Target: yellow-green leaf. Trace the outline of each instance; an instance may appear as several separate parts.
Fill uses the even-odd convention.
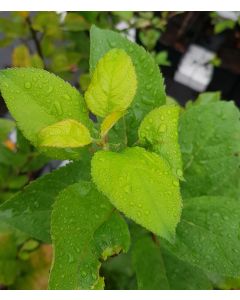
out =
[[[174,175],[183,180],[182,166],[182,162],[180,148],[178,141],[178,121],[180,108],[175,105],[164,105],[160,107],[153,110],[145,117],[140,126],[139,131],[139,138],[141,143],[152,151],[153,151],[162,156],[167,160],[173,171]]]
[[[101,125],[101,135],[102,137],[106,135],[111,128],[115,125],[120,118],[124,116],[125,112],[126,111],[116,111],[118,112],[114,112],[107,116],[103,121]]]
[[[69,119],[67,120],[61,121],[52,125],[46,127],[41,130],[38,136],[39,144],[40,147],[48,147],[71,148],[82,147],[91,143],[92,141],[89,130],[81,123],[74,120]]]
[[[112,49],[105,54],[99,61],[93,73],[91,82],[85,94],[85,98],[89,109],[97,116],[105,117],[113,112],[126,110],[133,100],[136,92],[137,84],[135,69],[131,59],[125,51],[121,49]]]
[[[181,198],[179,186],[179,182],[172,172],[167,162],[161,157],[154,153],[149,152],[142,148],[137,147],[127,148],[122,152],[118,153],[104,151],[100,151],[95,154],[92,161],[92,177],[98,188],[101,191],[106,195],[114,206],[136,222],[151,231],[169,240],[173,240],[175,235],[175,229],[180,219],[181,211]]]

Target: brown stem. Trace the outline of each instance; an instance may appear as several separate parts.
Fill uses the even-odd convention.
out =
[[[44,58],[42,50],[41,45],[37,37],[37,33],[32,26],[32,22],[29,16],[27,18],[26,16],[26,21],[29,27],[29,29],[31,33],[36,49],[38,54],[41,58],[44,64],[44,69],[45,67],[45,65]]]

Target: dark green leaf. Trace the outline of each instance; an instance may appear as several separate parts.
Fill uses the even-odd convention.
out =
[[[31,183],[21,192],[17,194],[8,201],[3,204],[0,208],[0,220],[3,220],[9,224],[27,233],[34,238],[49,242],[51,241],[50,234],[50,220],[52,208],[52,205],[58,193],[69,185],[75,183],[81,178],[88,178],[88,173],[81,162],[76,162],[68,165],[40,178],[37,180]]]
[[[183,162],[184,177],[186,181],[182,183],[182,192],[185,197],[191,197],[205,195],[221,195],[234,197],[238,197],[240,192],[240,175],[239,171],[240,159],[240,130],[239,111],[232,102],[216,101],[210,102],[205,99],[203,106],[203,101],[188,108],[181,114],[180,121],[180,127],[179,140],[182,152]]]
[[[169,244],[162,240],[165,246],[180,259],[185,261],[208,272],[213,273],[220,274],[231,277],[240,277],[240,262],[239,258],[240,250],[239,220],[240,210],[239,200],[223,197],[218,197],[202,196],[204,197],[193,198],[185,200],[182,219],[177,229],[175,244]]]
[[[69,187],[60,193],[54,205],[52,217],[52,226],[51,230],[54,248],[54,260],[49,283],[50,289],[86,289],[103,288],[103,281],[99,275],[100,259],[106,260],[108,256],[117,254],[122,250],[127,252],[130,241],[130,237],[126,223],[103,195],[99,193],[91,182],[82,181]]]
[[[159,246],[155,243],[149,235],[147,235],[142,237],[135,242],[132,250],[132,254],[133,266],[135,270],[139,289],[150,290],[164,290],[169,289],[169,286],[164,264],[163,258],[162,258]]]
[[[196,267],[190,264],[179,259],[166,250],[161,248],[166,272],[169,284],[171,290],[208,290],[213,288],[210,281],[203,271]]]

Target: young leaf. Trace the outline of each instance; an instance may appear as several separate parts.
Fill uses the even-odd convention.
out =
[[[201,105],[193,105],[187,109],[181,114],[180,121],[179,141],[181,146],[183,161],[184,177],[186,181],[182,183],[182,192],[185,197],[191,197],[205,195],[221,195],[235,197],[239,197],[240,185],[239,167],[240,163],[240,130],[239,111],[232,102],[216,101]]]
[[[139,134],[139,138],[141,143],[166,159],[171,167],[175,176],[183,180],[182,165],[180,147],[178,143],[178,129],[179,107],[175,105],[164,105],[151,111],[144,119],[141,124],[138,132]]]
[[[127,225],[123,219],[103,195],[99,193],[91,182],[82,181],[69,187],[60,193],[54,205],[52,216],[52,224],[51,229],[54,251],[54,260],[49,285],[50,289],[91,289],[103,287],[103,280],[99,275],[100,259],[106,260],[108,256],[117,254],[122,250],[127,252],[130,241],[130,237]]]
[[[50,221],[52,206],[58,193],[69,185],[77,182],[80,178],[84,179],[88,179],[88,168],[84,167],[82,162],[74,162],[38,179],[31,183],[21,192],[17,194],[8,201],[1,205],[0,210],[0,220],[3,220],[7,223],[27,233],[34,238],[47,242],[51,242],[50,233]]]
[[[117,111],[119,112],[114,112],[107,116],[103,121],[101,125],[101,137],[105,136],[109,131],[117,122],[119,119],[125,115],[125,112],[123,111]]]
[[[123,49],[112,49],[105,54],[99,61],[92,75],[91,82],[85,94],[85,98],[89,109],[97,116],[105,117],[114,112],[125,111],[129,106],[133,100],[136,92],[137,82],[135,70],[130,57]]]
[[[165,90],[162,76],[157,65],[156,65],[152,56],[145,51],[144,48],[130,41],[118,33],[108,30],[104,30],[100,29],[93,25],[90,32],[91,45],[90,52],[90,70],[92,74],[99,60],[111,49],[116,48],[123,49],[130,56],[136,71],[137,79],[137,91],[126,119],[128,130],[129,143],[131,144],[135,142],[137,138],[137,129],[145,114],[157,107],[165,103],[166,99]]]
[[[100,151],[95,154],[92,160],[92,177],[98,188],[101,191],[107,196],[114,206],[138,223],[155,233],[169,240],[174,240],[175,229],[180,219],[181,211],[181,199],[179,187],[179,182],[173,174],[167,162],[155,153],[151,153],[140,147],[126,148],[123,152],[119,153]]]
[[[169,285],[164,265],[164,262],[158,245],[154,243],[150,236],[146,235],[146,236],[142,237],[135,242],[132,250],[132,254],[133,266],[135,270],[137,278],[138,285],[138,289],[151,290],[165,290],[169,289]]]
[[[81,123],[74,120],[68,119],[54,124],[44,128],[41,130],[38,136],[38,143],[39,147],[54,147],[65,148],[70,147],[68,148],[82,147],[92,142],[89,130],[83,125]]]
[[[84,100],[78,91],[69,84],[58,77],[44,70],[31,68],[13,68],[13,69],[0,70],[0,91],[12,115],[16,120],[19,127],[27,139],[30,140],[33,145],[37,145],[37,136],[39,131],[43,128],[63,120],[71,118],[87,126],[89,122],[87,110]]]
[[[240,277],[240,264],[239,255],[240,251],[239,228],[239,219],[240,209],[239,200],[223,197],[204,196],[202,197],[192,198],[185,200],[182,219],[177,229],[176,240],[175,244],[170,244],[162,240],[162,243],[175,255],[180,259],[185,261],[208,272],[212,273],[221,274],[227,276]]]

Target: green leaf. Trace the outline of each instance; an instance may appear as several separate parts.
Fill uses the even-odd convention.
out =
[[[31,65],[32,67],[37,68],[44,69],[44,63],[42,59],[38,54],[35,54],[31,56]]]
[[[88,179],[88,169],[84,166],[82,162],[75,162],[68,165],[38,179],[31,183],[21,192],[17,194],[8,201],[3,204],[0,208],[0,219],[17,228],[27,233],[32,237],[47,242],[51,242],[50,233],[50,221],[52,206],[58,193],[69,185],[75,183],[81,178]]]
[[[158,245],[153,242],[152,238],[148,234],[147,236],[142,237],[135,242],[132,250],[132,254],[133,266],[136,272],[137,279],[138,285],[138,289],[151,290],[164,290],[169,289],[168,281],[165,270],[163,259]]]
[[[218,21],[216,25],[215,23],[214,29],[214,33],[217,34],[218,34],[228,29],[232,29],[234,28],[236,23],[235,22],[234,20],[228,19],[224,19],[219,21]]]
[[[87,89],[90,83],[91,79],[90,80],[90,76],[87,72],[86,74],[81,74],[79,80],[79,84],[82,91],[85,92]]]
[[[239,227],[239,221],[240,209],[239,200],[223,197],[203,196],[185,200],[182,218],[180,223],[177,228],[176,240],[175,244],[170,244],[162,240],[162,243],[175,255],[180,259],[185,261],[208,272],[235,277],[240,276],[240,262],[239,258],[240,250]]]
[[[179,139],[183,160],[184,179],[187,181],[182,183],[182,192],[185,197],[191,197],[205,195],[221,195],[235,197],[239,197],[240,187],[240,178],[239,174],[240,156],[240,130],[239,111],[232,102],[214,101],[203,105],[197,104],[191,106],[182,113],[180,119],[180,126]]]
[[[133,100],[136,92],[137,82],[135,70],[130,57],[123,49],[112,49],[105,54],[98,62],[92,75],[91,82],[85,94],[85,98],[89,109],[97,116],[105,117],[114,112],[121,111],[125,111],[129,106]]]
[[[116,290],[136,290],[137,288],[136,278],[134,272],[134,271],[131,265],[131,260],[130,251],[127,252],[129,253],[122,253],[117,256],[112,257],[102,264],[101,271],[105,279],[105,289]]]
[[[180,148],[178,141],[178,121],[180,108],[175,105],[164,105],[151,111],[144,119],[141,124],[138,132],[139,136],[140,142],[148,148],[166,159],[171,167],[175,176],[183,180],[182,163]]]
[[[90,26],[90,23],[82,16],[74,12],[68,12],[65,17],[64,22],[65,30],[77,32],[80,31],[89,30]]]
[[[16,241],[14,237],[14,234],[9,231],[3,231],[5,232],[0,232],[0,284],[7,285],[9,285],[13,283],[15,279],[19,272],[19,266],[18,262],[16,258],[17,254],[17,246]]]
[[[211,283],[207,276],[206,276],[202,270],[190,264],[179,259],[175,256],[165,249],[161,248],[161,250],[164,262],[165,269],[169,284],[171,290],[209,290],[213,288]]]
[[[171,66],[171,62],[169,61],[168,52],[163,50],[156,54],[155,59],[156,63],[160,66]]]
[[[68,148],[82,147],[92,142],[89,130],[83,125],[81,123],[74,120],[68,119],[54,124],[44,128],[41,130],[38,136],[38,141],[39,147],[48,147],[65,148],[70,147]]]
[[[159,30],[153,29],[146,29],[148,30],[140,31],[139,36],[140,39],[142,43],[149,51],[154,49],[161,35]]]
[[[12,115],[16,120],[18,125],[25,137],[33,143],[33,145],[37,145],[37,133],[43,128],[63,120],[71,118],[82,123],[83,125],[88,126],[88,113],[83,98],[78,91],[69,84],[58,77],[44,70],[31,68],[18,68],[14,69],[0,70],[0,89],[3,97]]]
[[[60,193],[54,205],[52,216],[52,225],[51,229],[54,251],[54,260],[49,285],[50,289],[92,289],[102,287],[103,282],[99,275],[100,259],[105,260],[112,255],[117,254],[122,250],[127,252],[130,241],[130,237],[127,225],[123,219],[103,195],[99,193],[91,182],[86,182],[82,181],[69,187]]]
[[[101,151],[95,153],[92,162],[92,177],[99,190],[102,191],[117,208],[139,224],[145,227],[149,230],[169,240],[173,240],[176,226],[180,219],[181,211],[181,199],[179,187],[179,182],[173,174],[167,162],[156,154],[149,152],[142,148],[138,147],[127,148],[120,153]]]
[[[160,247],[160,243],[156,237],[151,237],[145,233],[145,235],[140,236],[134,244],[132,251],[132,255],[133,265],[136,273],[139,289],[148,289],[159,290],[163,289],[180,290],[212,289],[210,282],[206,275],[198,268],[178,259],[178,258],[162,247]]]
[[[112,11],[114,12],[110,12],[115,16],[117,16],[120,20],[124,20],[129,21],[133,18],[134,14],[132,11]]]
[[[218,90],[217,92],[209,92],[201,93],[198,97],[194,103],[195,104],[207,104],[212,102],[216,102],[220,100],[221,100],[221,94]]]
[[[146,52],[143,47],[133,43],[119,34],[113,31],[100,29],[93,25],[90,32],[91,43],[90,56],[90,69],[92,74],[100,58],[111,49],[116,48],[123,49],[130,56],[136,71],[137,79],[137,91],[126,119],[129,139],[129,145],[135,142],[137,138],[137,129],[144,115],[153,109],[165,103],[166,99],[164,88],[163,79],[158,67],[155,63],[151,55]]]
[[[0,142],[4,142],[7,138],[9,133],[15,128],[15,123],[13,121],[6,119],[0,118]]]

